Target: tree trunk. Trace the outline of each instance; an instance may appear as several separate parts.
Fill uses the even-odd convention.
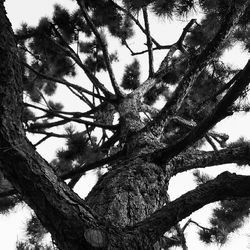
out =
[[[44,226],[48,229],[59,248],[65,250],[92,249],[96,247],[108,249],[137,249],[146,247],[148,244],[145,236],[137,235],[137,240],[131,240],[135,234],[128,233],[124,234],[120,226],[130,225],[144,218],[166,202],[166,184],[164,178],[164,171],[155,165],[149,163],[146,168],[142,168],[142,163],[135,160],[116,168],[102,178],[96,188],[88,198],[88,202],[101,216],[92,212],[80,197],[76,194],[62,181],[58,178],[49,164],[36,153],[34,148],[25,136],[21,121],[22,109],[22,81],[19,66],[17,50],[10,22],[7,18],[3,3],[0,3],[0,23],[1,27],[0,36],[0,144],[1,151],[0,158],[0,166],[4,174],[27,203],[34,211]],[[107,218],[113,221],[119,213],[117,223],[119,227],[111,226],[103,217],[103,212],[108,214]],[[109,203],[102,205],[93,203],[98,196],[100,201]],[[99,196],[94,193],[101,188],[105,185]],[[112,182],[112,177],[117,180]],[[129,167],[124,170],[123,166]]]
[[[146,218],[150,214],[154,212],[168,202],[167,188],[168,190],[168,180],[166,171],[161,167],[149,162],[144,161],[138,157],[136,158],[121,162],[117,162],[112,165],[113,169],[102,177],[100,179],[86,199],[87,204],[96,212],[100,215],[111,221],[115,221],[116,225],[123,226],[132,225]]]

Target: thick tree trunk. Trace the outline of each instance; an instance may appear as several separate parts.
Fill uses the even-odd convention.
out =
[[[118,162],[113,164],[114,169],[103,176],[100,179],[86,199],[87,204],[96,212],[107,219],[116,223],[117,225],[122,226],[132,225],[141,221],[161,207],[168,201],[167,191],[168,187],[168,180],[166,172],[163,168],[152,163],[144,161],[138,157],[134,159],[129,159],[124,162]]]

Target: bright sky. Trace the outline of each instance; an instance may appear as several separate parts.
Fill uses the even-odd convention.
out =
[[[33,25],[37,24],[41,16],[50,16],[53,10],[53,4],[60,2],[61,5],[72,9],[75,5],[74,1],[68,0],[62,0],[58,1],[54,0],[24,0],[20,1],[14,0],[6,0],[5,4],[8,15],[14,29],[18,28],[23,21]],[[14,250],[16,240],[21,238],[24,228],[26,219],[28,215],[27,209],[19,207],[15,209],[16,212],[8,216],[0,216],[0,238],[1,250]],[[184,21],[174,25],[164,24],[163,20],[151,19],[153,36],[162,44],[171,44],[177,40],[185,25]],[[230,118],[224,121],[217,126],[219,131],[226,132],[230,135],[230,140],[234,141],[240,136],[246,136],[250,139],[248,124],[250,124],[250,117],[245,117],[239,115],[236,117]],[[195,250],[206,249],[236,249],[240,247],[241,250],[247,249],[250,240],[246,235],[246,231],[242,230],[233,239],[230,243],[224,247],[220,248],[216,246],[207,248],[198,241],[194,236],[195,227],[189,228],[188,241],[189,249]],[[170,191],[172,199],[176,198],[183,193],[195,187],[189,172],[175,176],[170,184]],[[239,46],[225,54],[224,60],[240,67],[244,66],[249,56],[242,53]],[[39,146],[38,150],[47,160],[51,160],[55,154],[51,152],[59,148],[64,144],[62,140],[51,141],[51,140]],[[128,53],[126,49],[119,48],[120,58],[120,62],[113,68],[118,75],[119,80],[122,74],[121,68],[132,60],[127,57]],[[191,218],[206,226],[206,222],[203,218],[207,218],[210,213],[211,204],[204,209],[197,211]],[[64,105],[69,109],[77,109],[82,108],[82,104],[78,102],[72,103],[66,92],[60,88],[60,98],[67,101]],[[87,182],[88,187],[80,185],[77,186],[77,191],[84,196],[88,193],[90,188],[94,185],[95,179],[92,173],[92,178],[83,179],[82,183]],[[138,35],[136,39],[129,44],[136,50],[140,50],[142,45],[145,41],[144,35]],[[156,69],[164,56],[164,52],[155,53]],[[218,167],[219,170],[212,168],[208,170],[210,174],[215,176],[220,172],[224,171],[227,167]],[[142,62],[142,70],[147,73],[147,64]],[[147,61],[147,56],[145,55],[138,58],[142,61]],[[118,43],[113,42],[112,46],[114,50],[118,48]],[[76,81],[83,81],[83,78],[78,77]],[[182,183],[181,187],[177,183]]]

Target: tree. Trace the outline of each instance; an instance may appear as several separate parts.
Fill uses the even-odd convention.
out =
[[[168,181],[179,172],[229,163],[249,164],[249,142],[242,139],[232,144],[227,144],[228,135],[218,133],[212,129],[217,123],[236,112],[249,111],[249,106],[238,101],[246,99],[250,75],[250,61],[243,69],[235,70],[221,61],[222,53],[237,42],[241,42],[245,49],[249,50],[249,21],[250,2],[245,0],[229,1],[197,1],[184,0],[176,1],[149,0],[131,1],[85,1],[77,0],[78,8],[74,13],[70,13],[61,6],[56,6],[52,20],[43,17],[37,27],[29,27],[26,23],[14,34],[5,13],[3,2],[0,3],[0,126],[1,210],[6,211],[20,201],[26,202],[34,211],[36,215],[28,224],[32,237],[41,238],[40,222],[51,234],[58,249],[157,249],[180,245],[183,249],[187,249],[184,232],[190,221],[182,228],[178,223],[184,218],[205,205],[220,200],[220,206],[214,210],[210,228],[201,227],[200,237],[203,241],[224,243],[228,235],[240,227],[249,210],[249,177],[224,172],[213,179],[198,171],[194,172],[199,186],[173,201],[168,200]],[[189,12],[198,7],[204,11],[204,17],[199,24],[194,18],[188,22],[176,44],[161,45],[151,35],[148,13],[152,11],[160,16],[164,15],[169,17],[188,16]],[[148,79],[140,83],[139,62],[135,60],[125,68],[121,86],[117,82],[112,66],[118,55],[109,51],[106,33],[120,40],[121,44],[127,47],[132,56],[148,53]],[[64,85],[89,108],[85,113],[80,110],[73,112],[64,111],[62,104],[46,100],[56,92],[57,83]],[[58,158],[49,164],[36,151],[36,146],[51,137],[67,138],[67,148],[58,152]],[[84,201],[73,190],[74,186],[88,170],[106,167],[107,173],[101,174],[98,181]],[[146,35],[146,51],[134,52],[127,41],[133,36],[133,24]],[[81,84],[71,83],[68,79],[76,75],[78,68],[84,72],[93,86],[92,90]],[[49,129],[71,123],[85,124],[86,130],[76,131],[69,125],[63,135]],[[154,69],[154,54],[155,50],[166,50],[166,55],[158,70]],[[25,133],[44,134],[44,138],[34,145],[27,140]],[[153,105],[159,96],[163,96],[167,102],[160,111]],[[108,74],[112,90],[97,77],[103,71]],[[206,140],[212,147],[213,151],[202,151],[201,146]],[[30,247],[21,242],[17,249],[26,249]],[[142,12],[143,24],[134,16]],[[101,137],[95,137],[96,128],[101,129]],[[35,250],[41,248],[38,242],[32,242]],[[23,94],[30,96],[27,102],[23,102]],[[119,114],[119,119],[116,124],[113,117]],[[42,115],[37,115],[34,110],[43,111]],[[41,99],[47,107],[39,105]]]

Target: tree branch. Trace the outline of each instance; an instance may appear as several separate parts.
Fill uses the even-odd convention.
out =
[[[124,95],[121,91],[115,78],[111,64],[107,47],[106,43],[103,40],[96,27],[89,16],[85,6],[85,1],[81,0],[77,0],[77,2],[86,21],[90,28],[94,34],[102,49],[103,54],[105,63],[107,68],[112,85],[115,92],[118,97],[123,97]]]
[[[176,42],[169,47],[169,50],[166,56],[161,63],[158,72],[157,70],[157,75],[165,75],[168,70],[169,63],[170,59],[172,59],[173,56],[176,51],[179,50],[183,52],[184,50],[183,46],[183,42],[188,32],[190,32],[191,27],[196,23],[196,19],[191,19],[187,25],[183,28],[183,31],[177,42]]]
[[[76,93],[80,91],[77,91],[72,88],[68,86],[67,87],[72,94],[73,94],[86,104],[91,108],[95,107],[94,106],[88,98],[82,93]]]
[[[152,77],[154,73],[154,69],[153,64],[154,60],[153,58],[152,41],[150,33],[149,21],[148,18],[147,7],[144,7],[143,10],[143,14],[145,26],[146,35],[147,39],[148,54],[149,68],[149,77]]]
[[[116,130],[118,127],[118,125],[113,125],[103,124],[95,122],[91,122],[86,120],[83,120],[75,117],[78,117],[78,115],[82,116],[81,113],[76,112],[75,114],[74,112],[72,117],[69,117],[62,115],[58,112],[51,110],[47,110],[40,107],[35,106],[31,104],[26,104],[26,106],[32,107],[48,113],[52,113],[55,117],[58,117],[64,119],[59,121],[48,123],[34,123],[29,126],[30,132],[36,131],[38,129],[43,129],[50,128],[55,126],[62,125],[69,122],[74,122],[87,125],[103,128],[103,129]],[[86,116],[87,111],[85,114],[83,112],[83,116]],[[67,115],[71,113],[69,113],[63,112],[66,113]]]
[[[40,140],[34,144],[34,147],[36,147],[48,139],[52,137],[51,135],[47,135],[45,136]]]
[[[42,134],[50,137],[63,138],[68,138],[68,134],[59,134],[51,132],[41,131],[35,131],[26,129],[28,130],[26,131],[34,134]]]
[[[172,176],[182,172],[194,169],[201,168],[216,166],[224,164],[236,163],[237,164],[250,164],[250,144],[246,143],[240,146],[234,146],[223,149],[216,151],[188,151],[181,154],[175,157],[169,161],[167,167],[170,174]]]
[[[134,22],[140,29],[146,36],[147,34],[147,32],[146,31],[137,19],[126,9],[120,6],[116,3],[112,1],[110,1],[117,9],[123,12],[134,21]],[[158,47],[156,48],[161,47],[163,47],[152,37],[151,38],[152,42]]]
[[[159,68],[152,78],[150,78],[142,84],[135,90],[131,93],[135,96],[142,97],[147,92],[155,85],[160,82],[162,82],[162,78],[165,73],[166,75],[169,58],[174,54],[174,53],[177,49],[181,49],[183,47],[182,44],[185,37],[187,33],[191,27],[195,22],[195,19],[192,19],[186,26],[183,30],[183,31],[180,37],[177,42],[171,45],[158,46],[157,48],[152,48],[152,50],[169,49],[169,51],[166,56],[163,60]],[[147,50],[140,52],[131,54],[134,55],[142,54],[149,51]]]
[[[73,112],[61,111],[50,109],[45,109],[41,107],[36,106],[32,104],[26,103],[24,103],[25,106],[40,110],[51,115],[57,116],[55,115],[59,114],[70,115],[76,118],[84,117],[88,118],[92,118],[91,114],[92,114],[98,111],[101,107],[101,105],[97,106],[90,110],[82,113],[83,112]]]
[[[135,231],[139,231],[144,233],[152,239],[152,242],[156,242],[161,236],[173,226],[177,224],[181,220],[189,216],[192,212],[196,211],[206,205],[213,202],[226,199],[230,199],[242,197],[250,197],[249,181],[250,183],[250,176],[244,176],[228,173],[230,172],[224,172],[218,176],[213,180],[199,186],[193,190],[186,193],[175,200],[169,203],[154,213],[148,218],[132,227]]]
[[[242,71],[240,75],[235,81],[235,82],[222,99],[216,106],[212,112],[199,124],[194,128],[186,135],[173,145],[168,147],[168,148],[157,151],[151,155],[153,161],[159,163],[157,164],[165,163],[172,158],[178,154],[183,150],[190,146],[195,142],[203,137],[206,132],[222,119],[223,119],[228,112],[228,109],[240,95],[242,92],[248,85],[250,81],[250,59]],[[158,160],[157,157],[161,157]]]
[[[246,3],[242,6],[240,11],[236,11],[233,5],[230,9],[226,14],[223,19],[220,27],[218,31],[212,41],[208,43],[206,47],[192,62],[190,67],[179,82],[176,88],[169,101],[165,105],[156,117],[153,122],[152,122],[147,126],[151,128],[158,127],[169,115],[172,116],[177,112],[181,106],[185,98],[191,89],[194,81],[193,80],[209,63],[211,61],[223,42],[224,42],[230,33],[230,32],[235,26],[238,22],[239,18],[244,14],[245,10],[249,3]]]
[[[57,42],[53,39],[49,37],[46,37],[68,56],[75,61],[75,62],[85,73],[94,86],[102,91],[106,98],[115,101],[116,99],[115,95],[110,92],[96,77],[97,76],[93,75],[89,68],[84,65],[77,54],[71,49],[67,49],[63,46]]]
[[[58,114],[56,116],[63,119],[63,120],[55,122],[49,123],[34,123],[29,126],[30,132],[32,131],[36,131],[35,132],[39,129],[51,128],[52,127],[64,124],[68,122],[75,122],[81,124],[98,127],[105,129],[111,130],[116,130],[118,127],[118,125],[111,125],[103,124],[95,122],[91,122],[86,120],[83,120],[78,118],[70,117],[71,118]]]
[[[36,70],[31,67],[31,66],[24,62],[22,62],[22,64],[37,75],[47,80],[59,83],[68,87],[70,87],[80,92],[82,92],[90,95],[100,99],[103,100],[108,101],[110,100],[106,98],[97,94],[93,93],[93,92],[86,89],[78,85],[71,83],[63,78],[61,79],[51,76],[43,74]]]

